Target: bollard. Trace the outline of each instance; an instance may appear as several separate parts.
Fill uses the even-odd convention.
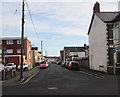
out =
[[[6,79],[5,72],[6,71],[2,71],[2,80],[5,80]]]
[[[15,77],[16,73],[16,70],[14,68],[12,71],[12,77]]]

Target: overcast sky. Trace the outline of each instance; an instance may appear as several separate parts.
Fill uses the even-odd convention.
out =
[[[65,46],[82,46],[85,44],[89,44],[88,40],[88,36],[87,34],[91,19],[93,11],[93,7],[96,1],[96,0],[45,0],[35,0],[37,2],[33,2],[34,0],[27,0],[29,8],[34,24],[34,27],[33,25],[26,6],[25,4],[25,36],[31,41],[32,45],[39,47],[39,51],[41,48],[41,39],[43,42],[43,48],[44,56],[46,51],[48,56],[58,56],[60,52],[64,47]],[[2,7],[0,12],[2,15],[1,19],[0,19],[2,31],[1,30],[2,35],[0,36],[5,37],[20,37],[21,35],[21,2],[18,1],[20,0],[3,0],[5,1],[1,3]],[[118,11],[118,1],[120,0],[97,0],[99,2],[100,4],[100,10],[103,11]]]

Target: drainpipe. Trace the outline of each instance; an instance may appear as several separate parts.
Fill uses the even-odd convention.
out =
[[[114,60],[113,71],[114,75],[116,75],[116,52],[114,52]]]

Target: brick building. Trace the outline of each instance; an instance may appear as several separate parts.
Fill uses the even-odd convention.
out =
[[[0,39],[0,48],[1,46],[0,50],[1,54],[0,52],[1,55],[0,60],[2,64],[13,63],[17,65],[21,63],[21,38],[17,37],[11,37],[7,38],[4,38]],[[27,38],[26,36],[24,39],[24,52],[23,56],[24,62],[25,62],[30,65],[31,65],[30,60],[30,55],[31,51],[30,53],[31,47],[31,43]]]

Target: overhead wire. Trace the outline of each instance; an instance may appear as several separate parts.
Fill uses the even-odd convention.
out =
[[[37,37],[39,41],[41,41],[37,32],[33,19],[30,11],[29,6],[27,2],[27,0],[25,0],[28,11],[32,24]]]
[[[11,22],[13,19],[15,15],[18,11],[18,7],[19,8],[21,4],[19,4],[13,14],[10,20],[7,22],[6,26],[7,28],[10,23],[11,25]]]

